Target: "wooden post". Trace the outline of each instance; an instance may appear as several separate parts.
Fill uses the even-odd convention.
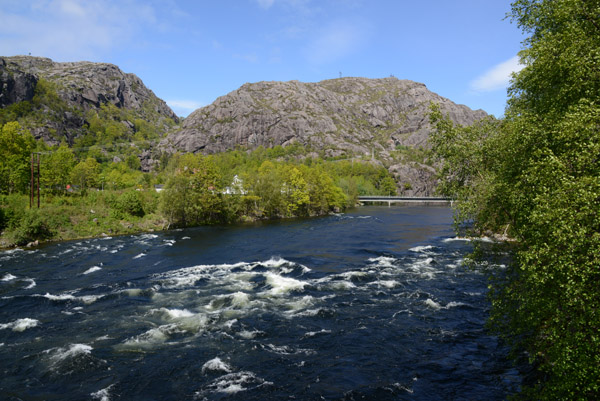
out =
[[[31,156],[30,169],[31,167],[30,187],[30,209],[31,209],[33,204],[34,188],[34,155],[32,152]]]
[[[40,153],[37,153],[37,207],[39,210],[40,206],[40,157],[41,157]]]

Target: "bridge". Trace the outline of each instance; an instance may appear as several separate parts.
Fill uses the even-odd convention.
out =
[[[387,203],[390,207],[392,203],[407,204],[444,205],[452,205],[453,199],[448,197],[414,197],[392,196],[381,196],[377,195],[375,196],[359,196],[358,199],[361,203]]]

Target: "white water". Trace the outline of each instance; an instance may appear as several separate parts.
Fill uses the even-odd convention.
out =
[[[29,318],[25,318],[21,319],[18,319],[10,323],[0,324],[0,330],[7,329],[11,329],[16,332],[22,332],[25,330],[38,326],[41,323],[38,320]]]

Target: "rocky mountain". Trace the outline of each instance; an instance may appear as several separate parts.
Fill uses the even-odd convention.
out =
[[[22,56],[0,57],[0,107],[2,108],[22,102],[31,102],[41,81],[48,82],[51,90],[58,96],[57,102],[46,102],[51,104],[37,105],[49,116],[41,121],[25,121],[35,137],[40,138],[51,144],[56,144],[65,139],[70,143],[83,132],[83,127],[87,124],[86,111],[99,109],[103,104],[112,104],[118,108],[130,111],[132,117],[144,119],[165,131],[179,119],[168,106],[143,84],[142,80],[133,74],[125,73],[113,64],[85,62],[73,62],[59,63],[46,58]],[[133,122],[124,120],[124,124],[133,127]]]
[[[318,154],[327,158],[346,158],[371,160],[386,166],[399,183],[399,192],[412,195],[431,195],[435,187],[434,168],[424,158],[427,141],[431,128],[427,115],[430,101],[439,104],[442,112],[449,115],[456,124],[469,125],[487,115],[483,110],[474,111],[463,105],[459,105],[428,90],[424,84],[392,77],[380,79],[352,78],[348,77],[312,83],[291,82],[263,82],[248,84],[218,99],[210,105],[195,111],[184,121],[180,129],[170,133],[160,146],[170,151],[213,153],[241,147],[251,149],[259,147],[286,146],[295,143],[305,146],[310,154]]]

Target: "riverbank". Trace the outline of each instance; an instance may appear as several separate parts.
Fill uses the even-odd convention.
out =
[[[15,194],[4,198],[8,207],[0,208],[0,216],[4,222],[4,230],[0,232],[0,251],[17,247],[32,248],[46,243],[147,233],[156,233],[174,228],[158,209],[159,195],[152,191],[105,191],[89,193],[85,196],[59,196],[45,197],[38,207],[29,208],[28,196]],[[262,217],[240,214],[221,224],[235,224],[249,222],[298,218],[302,216],[272,218],[266,215]]]

